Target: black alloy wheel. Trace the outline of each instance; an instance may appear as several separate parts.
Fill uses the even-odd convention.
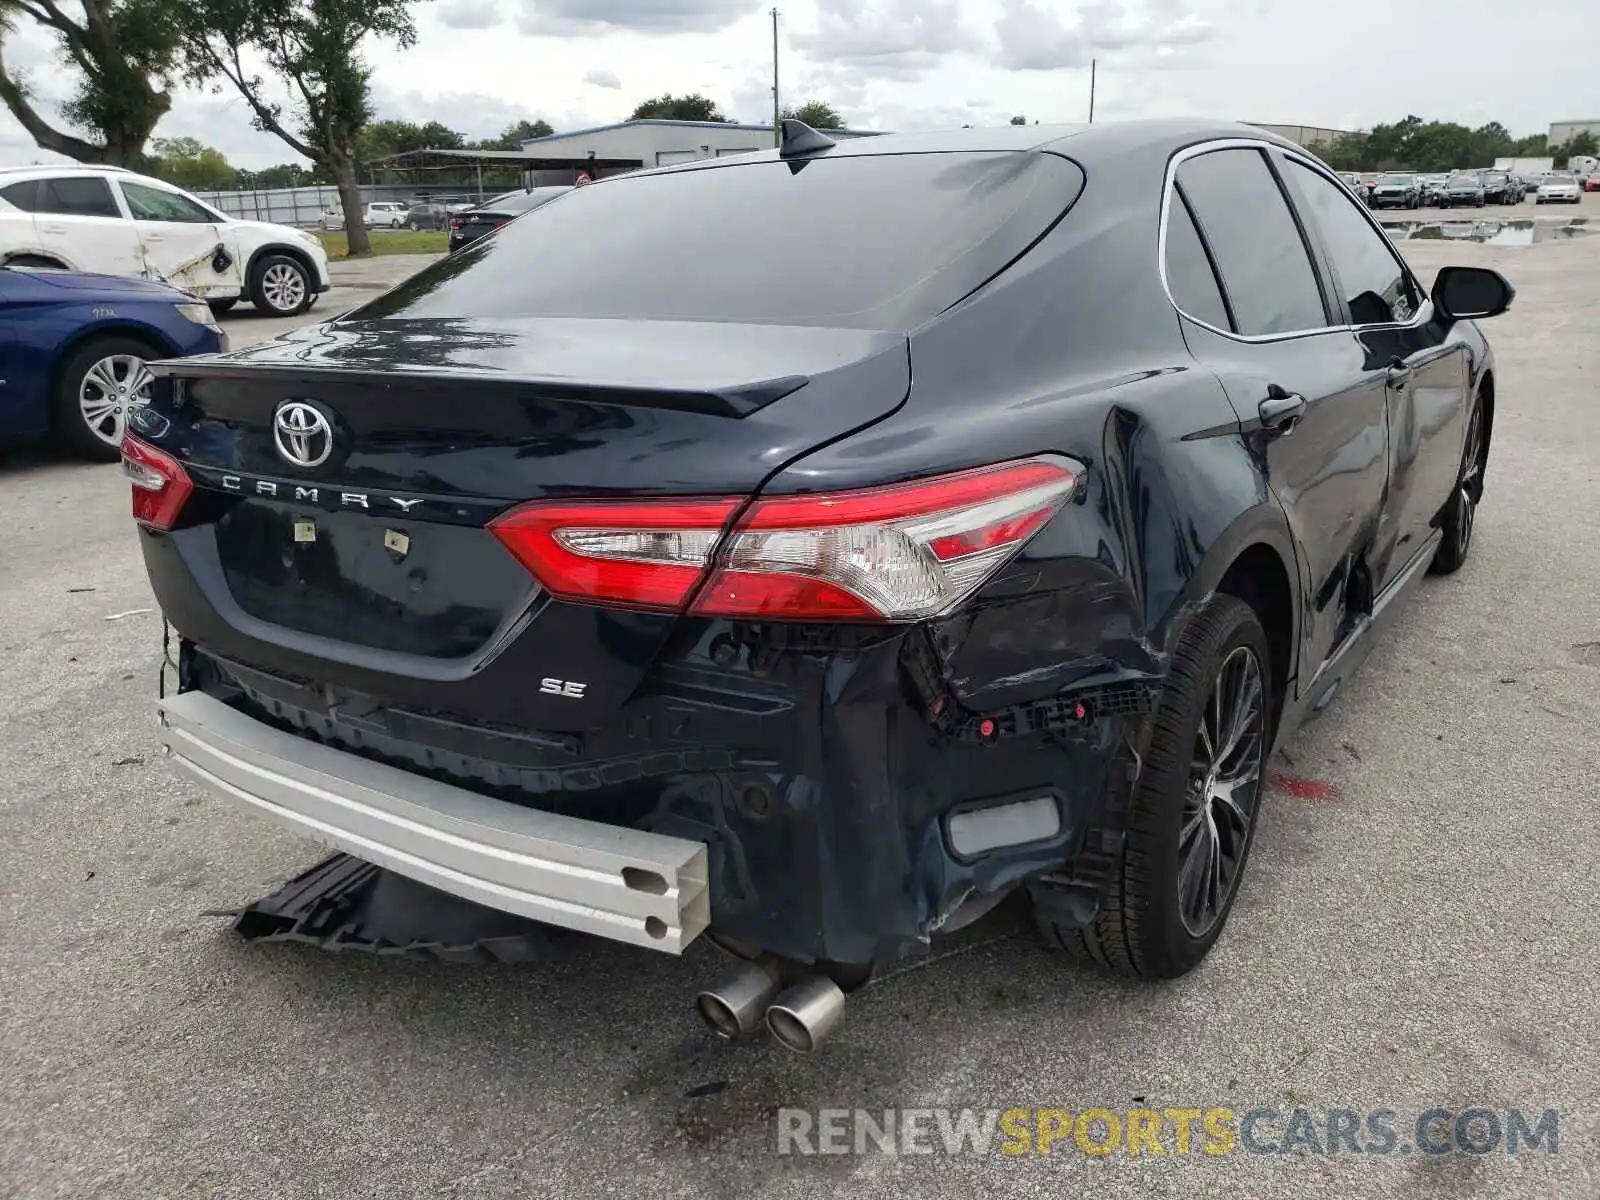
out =
[[[1248,644],[1233,648],[1219,670],[1197,729],[1179,836],[1178,905],[1184,927],[1193,938],[1205,937],[1226,913],[1240,877],[1261,788],[1266,725],[1266,694],[1260,662]]]
[[[1174,650],[1131,802],[1122,854],[1096,912],[1087,919],[1076,897],[1043,879],[1030,884],[1036,921],[1049,944],[1120,975],[1149,979],[1176,978],[1198,965],[1222,933],[1244,874],[1264,787],[1265,762],[1276,726],[1276,696],[1266,635],[1254,608],[1237,597],[1218,593],[1191,618]]]

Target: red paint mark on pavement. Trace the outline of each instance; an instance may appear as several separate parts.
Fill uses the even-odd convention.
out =
[[[1299,799],[1316,800],[1330,800],[1339,798],[1339,789],[1333,784],[1325,781],[1312,779],[1272,771],[1268,777],[1269,786]]]

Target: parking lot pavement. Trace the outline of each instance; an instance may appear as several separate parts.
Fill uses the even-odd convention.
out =
[[[0,771],[0,1192],[16,1196],[631,1197],[1202,1195],[1268,1197],[1594,1197],[1600,1172],[1600,948],[1594,895],[1600,851],[1600,507],[1593,502],[1600,458],[1600,236],[1519,248],[1408,242],[1424,277],[1448,258],[1500,266],[1519,287],[1515,310],[1490,324],[1501,380],[1485,502],[1466,569],[1427,584],[1332,710],[1286,749],[1232,924],[1209,960],[1189,978],[1156,987],[1114,982],[1050,956],[1009,908],[857,994],[833,1043],[801,1059],[766,1041],[736,1048],[713,1043],[691,1012],[691,994],[724,966],[702,943],[681,960],[569,937],[545,964],[471,968],[239,943],[213,912],[259,897],[321,854],[170,777],[157,754],[151,709],[161,637],[116,469],[36,458],[0,459],[0,702],[7,717]],[[1431,1108],[1560,1111],[1559,1148],[1507,1155],[1199,1153],[1086,1156],[1069,1136],[1047,1155],[777,1155],[776,1110],[787,1107],[1167,1108],[1277,1109],[1258,1145],[1283,1138],[1292,1109],[1392,1109],[1405,1116]]]

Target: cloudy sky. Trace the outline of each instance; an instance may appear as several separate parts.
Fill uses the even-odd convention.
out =
[[[1580,0],[1072,0],[778,0],[784,100],[826,99],[852,126],[896,130],[1002,123],[1015,113],[1047,123],[1081,121],[1086,113],[1091,56],[1099,61],[1096,118],[1196,114],[1261,122],[1355,128],[1413,113],[1474,124],[1499,119],[1515,133],[1543,132],[1554,119],[1600,117],[1600,73],[1590,6]],[[767,7],[740,0],[418,0],[419,44],[402,52],[376,42],[366,48],[380,117],[442,121],[472,136],[488,135],[523,117],[542,117],[561,130],[625,119],[638,100],[664,92],[702,92],[742,121],[770,117],[771,30]],[[156,136],[198,136],[244,167],[294,160],[282,142],[251,129],[242,102],[222,94],[186,90]],[[8,66],[23,66],[43,107],[69,88],[45,41],[22,19],[4,49]],[[0,108],[0,164],[47,159]]]

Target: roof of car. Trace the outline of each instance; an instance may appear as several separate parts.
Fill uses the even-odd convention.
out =
[[[1058,151],[1085,162],[1142,147],[1187,144],[1216,139],[1242,138],[1300,150],[1295,144],[1266,130],[1240,123],[1205,119],[1169,118],[1078,124],[1003,126],[918,133],[889,134],[840,141],[825,152],[827,158],[943,152],[996,152],[1042,150]],[[775,159],[779,152],[774,149],[740,155],[737,160],[701,159],[638,173],[664,173]]]

